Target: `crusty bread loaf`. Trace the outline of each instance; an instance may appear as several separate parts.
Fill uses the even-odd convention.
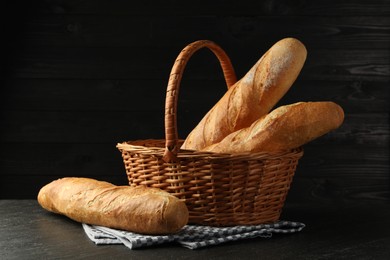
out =
[[[249,127],[255,120],[268,113],[281,98],[286,93],[298,76],[305,61],[307,52],[305,46],[299,41],[293,38],[286,38],[274,44],[261,58],[242,79],[232,86],[191,132],[187,137],[181,149],[198,150],[220,141],[229,134],[242,128]]]
[[[166,192],[159,189],[140,186],[136,187],[124,186],[116,186],[110,183],[87,178],[75,178],[69,177],[56,180],[48,184],[41,189],[38,195],[38,201],[43,208],[52,212],[62,214],[76,221],[89,224],[99,225],[145,234],[165,234],[174,233],[180,230],[188,221],[188,210],[184,202]]]
[[[344,119],[344,113],[342,108],[338,105],[332,102],[300,102],[293,104],[279,107],[267,115],[254,122],[250,127],[239,130],[225,137],[221,142],[212,145],[203,149],[203,151],[222,153],[262,152],[260,151],[270,152],[280,150],[286,150],[299,147],[319,137],[340,126]]]

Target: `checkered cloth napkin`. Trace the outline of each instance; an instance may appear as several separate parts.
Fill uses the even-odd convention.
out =
[[[87,236],[97,245],[110,244],[123,244],[131,249],[158,245],[171,242],[175,242],[187,248],[192,249],[215,245],[232,241],[258,237],[266,238],[270,238],[273,233],[278,234],[288,234],[301,231],[305,226],[303,223],[287,221],[281,221],[271,224],[267,224],[247,226],[217,227],[190,225],[186,225],[178,234],[153,236],[149,235],[143,235],[125,231],[99,226],[84,224],[82,225]]]

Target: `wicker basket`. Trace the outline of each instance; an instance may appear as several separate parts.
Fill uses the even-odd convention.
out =
[[[190,215],[189,223],[216,226],[249,225],[273,222],[279,219],[297,164],[303,153],[302,148],[274,153],[258,153],[224,154],[185,150],[181,150],[180,147],[183,141],[178,139],[176,114],[178,93],[180,83],[184,69],[190,57],[198,50],[204,47],[209,48],[219,59],[228,87],[232,86],[236,81],[236,77],[228,56],[219,46],[212,42],[204,40],[194,42],[182,50],[175,62],[170,75],[167,91],[165,109],[165,140],[138,140],[118,144],[117,148],[121,151],[130,186],[144,185],[159,188],[171,193],[186,202]]]

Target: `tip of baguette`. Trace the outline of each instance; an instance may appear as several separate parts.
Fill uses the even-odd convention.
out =
[[[174,233],[179,231],[188,223],[189,217],[189,212],[187,207],[185,203],[177,198],[172,196],[173,197],[170,196],[164,212],[164,217],[163,219],[167,220],[165,224],[166,224],[166,230],[170,232],[170,233]]]

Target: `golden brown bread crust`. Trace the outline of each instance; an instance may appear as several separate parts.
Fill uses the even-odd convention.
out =
[[[220,141],[229,134],[242,128],[249,127],[255,120],[268,113],[288,90],[296,79],[300,72],[305,61],[307,52],[305,47],[299,40],[292,38],[286,38],[278,42],[271,47],[241,80],[232,86],[218,102],[204,117],[188,136],[181,148],[192,150],[199,150],[212,144]]]
[[[220,142],[212,145],[203,149],[203,151],[222,153],[263,152],[269,152],[281,150],[287,150],[299,147],[319,137],[340,126],[344,119],[344,113],[342,108],[338,105],[332,102],[301,102],[293,104],[279,107],[267,115],[254,122],[250,127],[244,128],[229,135]]]
[[[89,224],[99,225],[145,234],[165,234],[174,233],[180,230],[188,221],[188,210],[184,202],[166,192],[159,189],[144,187],[116,186],[110,183],[87,178],[75,178],[69,177],[56,180],[48,184],[41,189],[38,195],[38,202],[44,208],[52,212],[62,214],[76,221]]]

